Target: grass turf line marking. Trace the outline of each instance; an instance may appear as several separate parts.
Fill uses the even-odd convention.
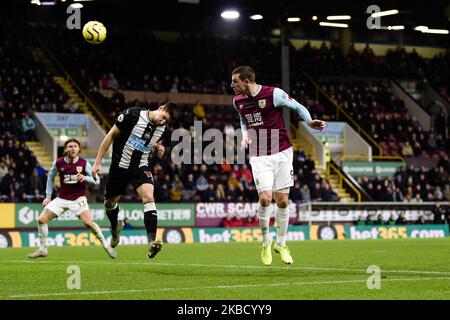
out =
[[[2,262],[15,263],[46,264],[48,263],[53,264],[57,263],[64,264],[70,263],[71,264],[108,264],[131,265],[161,266],[171,266],[194,267],[228,268],[247,269],[262,269],[269,270],[267,269],[300,270],[325,271],[359,272],[367,273],[366,269],[331,268],[321,267],[311,267],[275,266],[256,266],[234,265],[197,264],[183,264],[175,263],[131,262],[94,261],[48,261],[38,260],[40,261],[32,260],[0,260],[0,265]],[[381,269],[381,273],[398,273],[423,274],[450,275],[450,271],[430,271],[408,270],[397,270]]]
[[[80,295],[95,295],[104,294],[125,293],[148,292],[175,291],[184,291],[206,289],[231,289],[246,288],[265,287],[288,286],[315,285],[343,284],[350,283],[366,283],[367,279],[362,280],[348,280],[326,281],[303,282],[283,283],[261,284],[240,285],[214,286],[195,287],[183,288],[170,288],[148,289],[138,289],[124,290],[106,291],[78,292],[45,293],[39,294],[21,294],[6,296],[10,298],[43,297],[48,296],[57,296]],[[409,281],[422,281],[445,280],[450,280],[450,277],[437,277],[433,278],[422,278],[400,279],[383,279],[382,282]]]

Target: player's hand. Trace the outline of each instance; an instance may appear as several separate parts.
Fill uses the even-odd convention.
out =
[[[242,138],[241,145],[243,149],[247,149],[248,147],[252,142],[252,140],[246,135]]]
[[[308,122],[308,124],[311,128],[322,131],[326,126],[326,125],[325,121],[319,120],[312,120]]]
[[[42,204],[44,207],[48,205],[51,201],[51,198],[47,197],[43,200]]]
[[[164,146],[160,144],[157,144],[153,147],[156,149],[158,157],[161,158],[162,158],[165,152],[165,148]]]
[[[100,174],[101,172],[101,166],[98,164],[94,164],[91,171],[92,178],[93,176],[96,181],[97,178],[97,173]]]
[[[77,181],[78,182],[82,182],[86,181],[86,176],[80,173],[78,173],[76,177]]]

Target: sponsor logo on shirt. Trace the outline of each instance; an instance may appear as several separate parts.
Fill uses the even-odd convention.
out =
[[[262,118],[261,112],[255,112],[257,113],[246,114],[245,116],[247,123],[249,127],[259,126],[264,124]]]
[[[77,181],[77,176],[75,175],[64,175],[64,178],[63,183],[66,184],[75,184],[79,181]]]
[[[149,153],[151,150],[151,148],[147,146],[145,146],[146,141],[140,138],[135,135],[131,135],[126,144],[139,151],[145,153]]]

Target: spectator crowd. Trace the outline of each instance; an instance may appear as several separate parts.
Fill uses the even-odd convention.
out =
[[[37,27],[35,31],[73,76],[105,109],[112,118],[127,107],[148,105],[139,101],[126,102],[121,90],[149,90],[157,92],[190,92],[220,94],[229,93],[230,72],[237,66],[250,61],[257,72],[257,82],[279,86],[279,69],[280,51],[277,44],[268,40],[254,39],[223,38],[180,33],[174,41],[162,41],[150,33],[144,42],[126,31],[118,30],[112,40],[96,47],[83,43],[65,30],[48,31],[47,27]],[[448,55],[424,60],[416,52],[408,53],[403,49],[390,50],[385,57],[376,57],[369,45],[361,52],[357,52],[353,46],[345,57],[335,46],[314,48],[308,44],[298,50],[291,47],[292,70],[300,67],[315,76],[321,77],[320,86],[382,145],[387,154],[409,157],[422,155],[441,159],[437,167],[401,171],[392,179],[362,177],[360,183],[376,201],[434,201],[450,198],[448,158],[448,143],[441,133],[433,131],[425,132],[419,123],[407,111],[402,101],[395,98],[384,81],[339,81],[321,76],[330,75],[416,76],[420,75],[432,79],[431,83],[448,89]],[[36,42],[26,29],[11,30],[2,26],[0,30],[0,149],[0,175],[1,201],[40,201],[44,193],[46,178],[45,169],[40,167],[33,153],[26,146],[24,141],[36,139],[33,112],[80,112],[43,65],[37,62],[30,49]],[[248,160],[238,165],[228,163],[181,165],[174,164],[167,159],[154,159],[154,172],[157,202],[195,201],[257,201],[257,194]],[[294,152],[294,184],[289,197],[294,201],[339,201],[326,176],[322,178],[315,168],[314,161],[300,149]],[[231,128],[238,128],[237,116],[227,106],[184,105],[179,116],[170,129],[185,128],[195,137],[194,120],[201,121],[204,130],[217,127],[225,133]],[[301,102],[308,93],[307,86],[292,73],[292,92]],[[102,202],[102,186],[90,189],[92,199]],[[326,112],[317,100],[310,105],[315,114]],[[113,98],[106,98],[100,94],[100,89],[113,89]],[[124,201],[136,201],[135,192],[131,189]],[[143,52],[152,53],[150,59]]]

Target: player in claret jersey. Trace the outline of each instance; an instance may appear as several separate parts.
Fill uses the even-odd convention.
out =
[[[66,212],[70,212],[79,217],[101,243],[105,250],[111,258],[116,258],[116,254],[113,248],[107,244],[100,228],[92,219],[86,197],[86,183],[96,184],[100,184],[100,179],[91,176],[91,165],[84,159],[79,156],[81,150],[80,142],[75,139],[68,139],[64,145],[64,157],[60,157],[53,163],[48,175],[46,190],[46,197],[43,202],[44,210],[40,216],[38,222],[38,230],[40,237],[40,246],[37,251],[28,255],[29,258],[48,257],[47,243],[48,231],[48,222],[60,216]],[[61,187],[58,196],[52,201],[53,183],[57,173],[59,173],[61,183]]]
[[[285,91],[275,87],[265,86],[255,83],[255,71],[250,66],[240,66],[233,70],[231,86],[235,94],[233,105],[239,114],[243,138],[241,144],[244,149],[250,146],[250,162],[254,179],[259,196],[258,214],[263,238],[261,257],[263,264],[270,265],[272,261],[271,246],[272,242],[269,231],[270,211],[270,205],[274,196],[276,204],[277,240],[274,246],[275,252],[280,254],[282,261],[287,264],[293,264],[293,259],[286,244],[286,237],[289,220],[288,197],[290,188],[293,184],[293,151],[282,115],[282,107],[286,107],[297,112],[302,119],[306,121],[311,128],[321,130],[325,128],[325,122],[321,120],[312,120],[309,111],[302,105],[289,96]]]

